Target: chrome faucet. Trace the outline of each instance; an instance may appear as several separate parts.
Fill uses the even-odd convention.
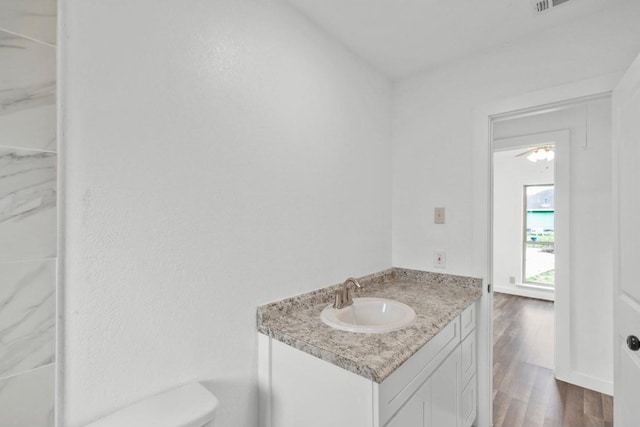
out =
[[[347,278],[343,283],[340,289],[336,291],[334,304],[333,305],[334,308],[339,309],[343,308],[352,304],[353,301],[349,287],[350,283],[354,285],[358,288],[362,287],[359,283],[355,278]]]

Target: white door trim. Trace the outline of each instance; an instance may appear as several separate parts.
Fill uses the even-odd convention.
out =
[[[491,130],[492,120],[502,115],[521,111],[525,115],[527,110],[547,106],[551,108],[555,105],[588,97],[610,93],[622,77],[622,73],[614,73],[591,79],[528,93],[496,101],[489,104],[475,107],[473,117],[473,205],[476,211],[473,220],[472,249],[473,275],[485,278],[485,286],[492,281],[491,252],[492,221],[491,214],[492,163]],[[492,294],[485,292],[482,296],[478,318],[478,427],[491,427],[493,414],[492,401],[493,392],[492,377],[493,356],[492,339],[492,313],[493,301]]]

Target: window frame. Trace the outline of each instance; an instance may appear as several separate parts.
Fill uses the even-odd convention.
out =
[[[555,276],[554,279],[554,283],[550,284],[541,282],[529,281],[527,279],[527,273],[526,269],[527,261],[527,216],[528,212],[527,193],[527,187],[552,187],[555,195],[555,182],[550,184],[527,184],[523,185],[523,193],[522,214],[523,218],[522,227],[522,236],[521,240],[522,244],[522,253],[521,257],[522,265],[522,270],[521,283],[524,285],[538,286],[550,289],[555,289]],[[555,268],[555,219],[556,211],[554,202],[553,212],[554,216],[554,238],[552,245],[554,248],[554,270]]]

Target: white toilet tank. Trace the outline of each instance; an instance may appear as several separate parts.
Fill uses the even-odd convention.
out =
[[[218,399],[199,383],[192,383],[151,397],[87,425],[86,427],[208,427],[212,425],[217,411]]]

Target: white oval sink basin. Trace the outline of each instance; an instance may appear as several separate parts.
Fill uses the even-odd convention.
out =
[[[331,327],[344,331],[364,333],[382,333],[397,330],[407,326],[415,320],[416,316],[415,311],[406,304],[397,301],[381,298],[364,297],[353,299],[353,304],[341,309],[336,309],[331,306],[326,307],[321,313],[321,321]]]

